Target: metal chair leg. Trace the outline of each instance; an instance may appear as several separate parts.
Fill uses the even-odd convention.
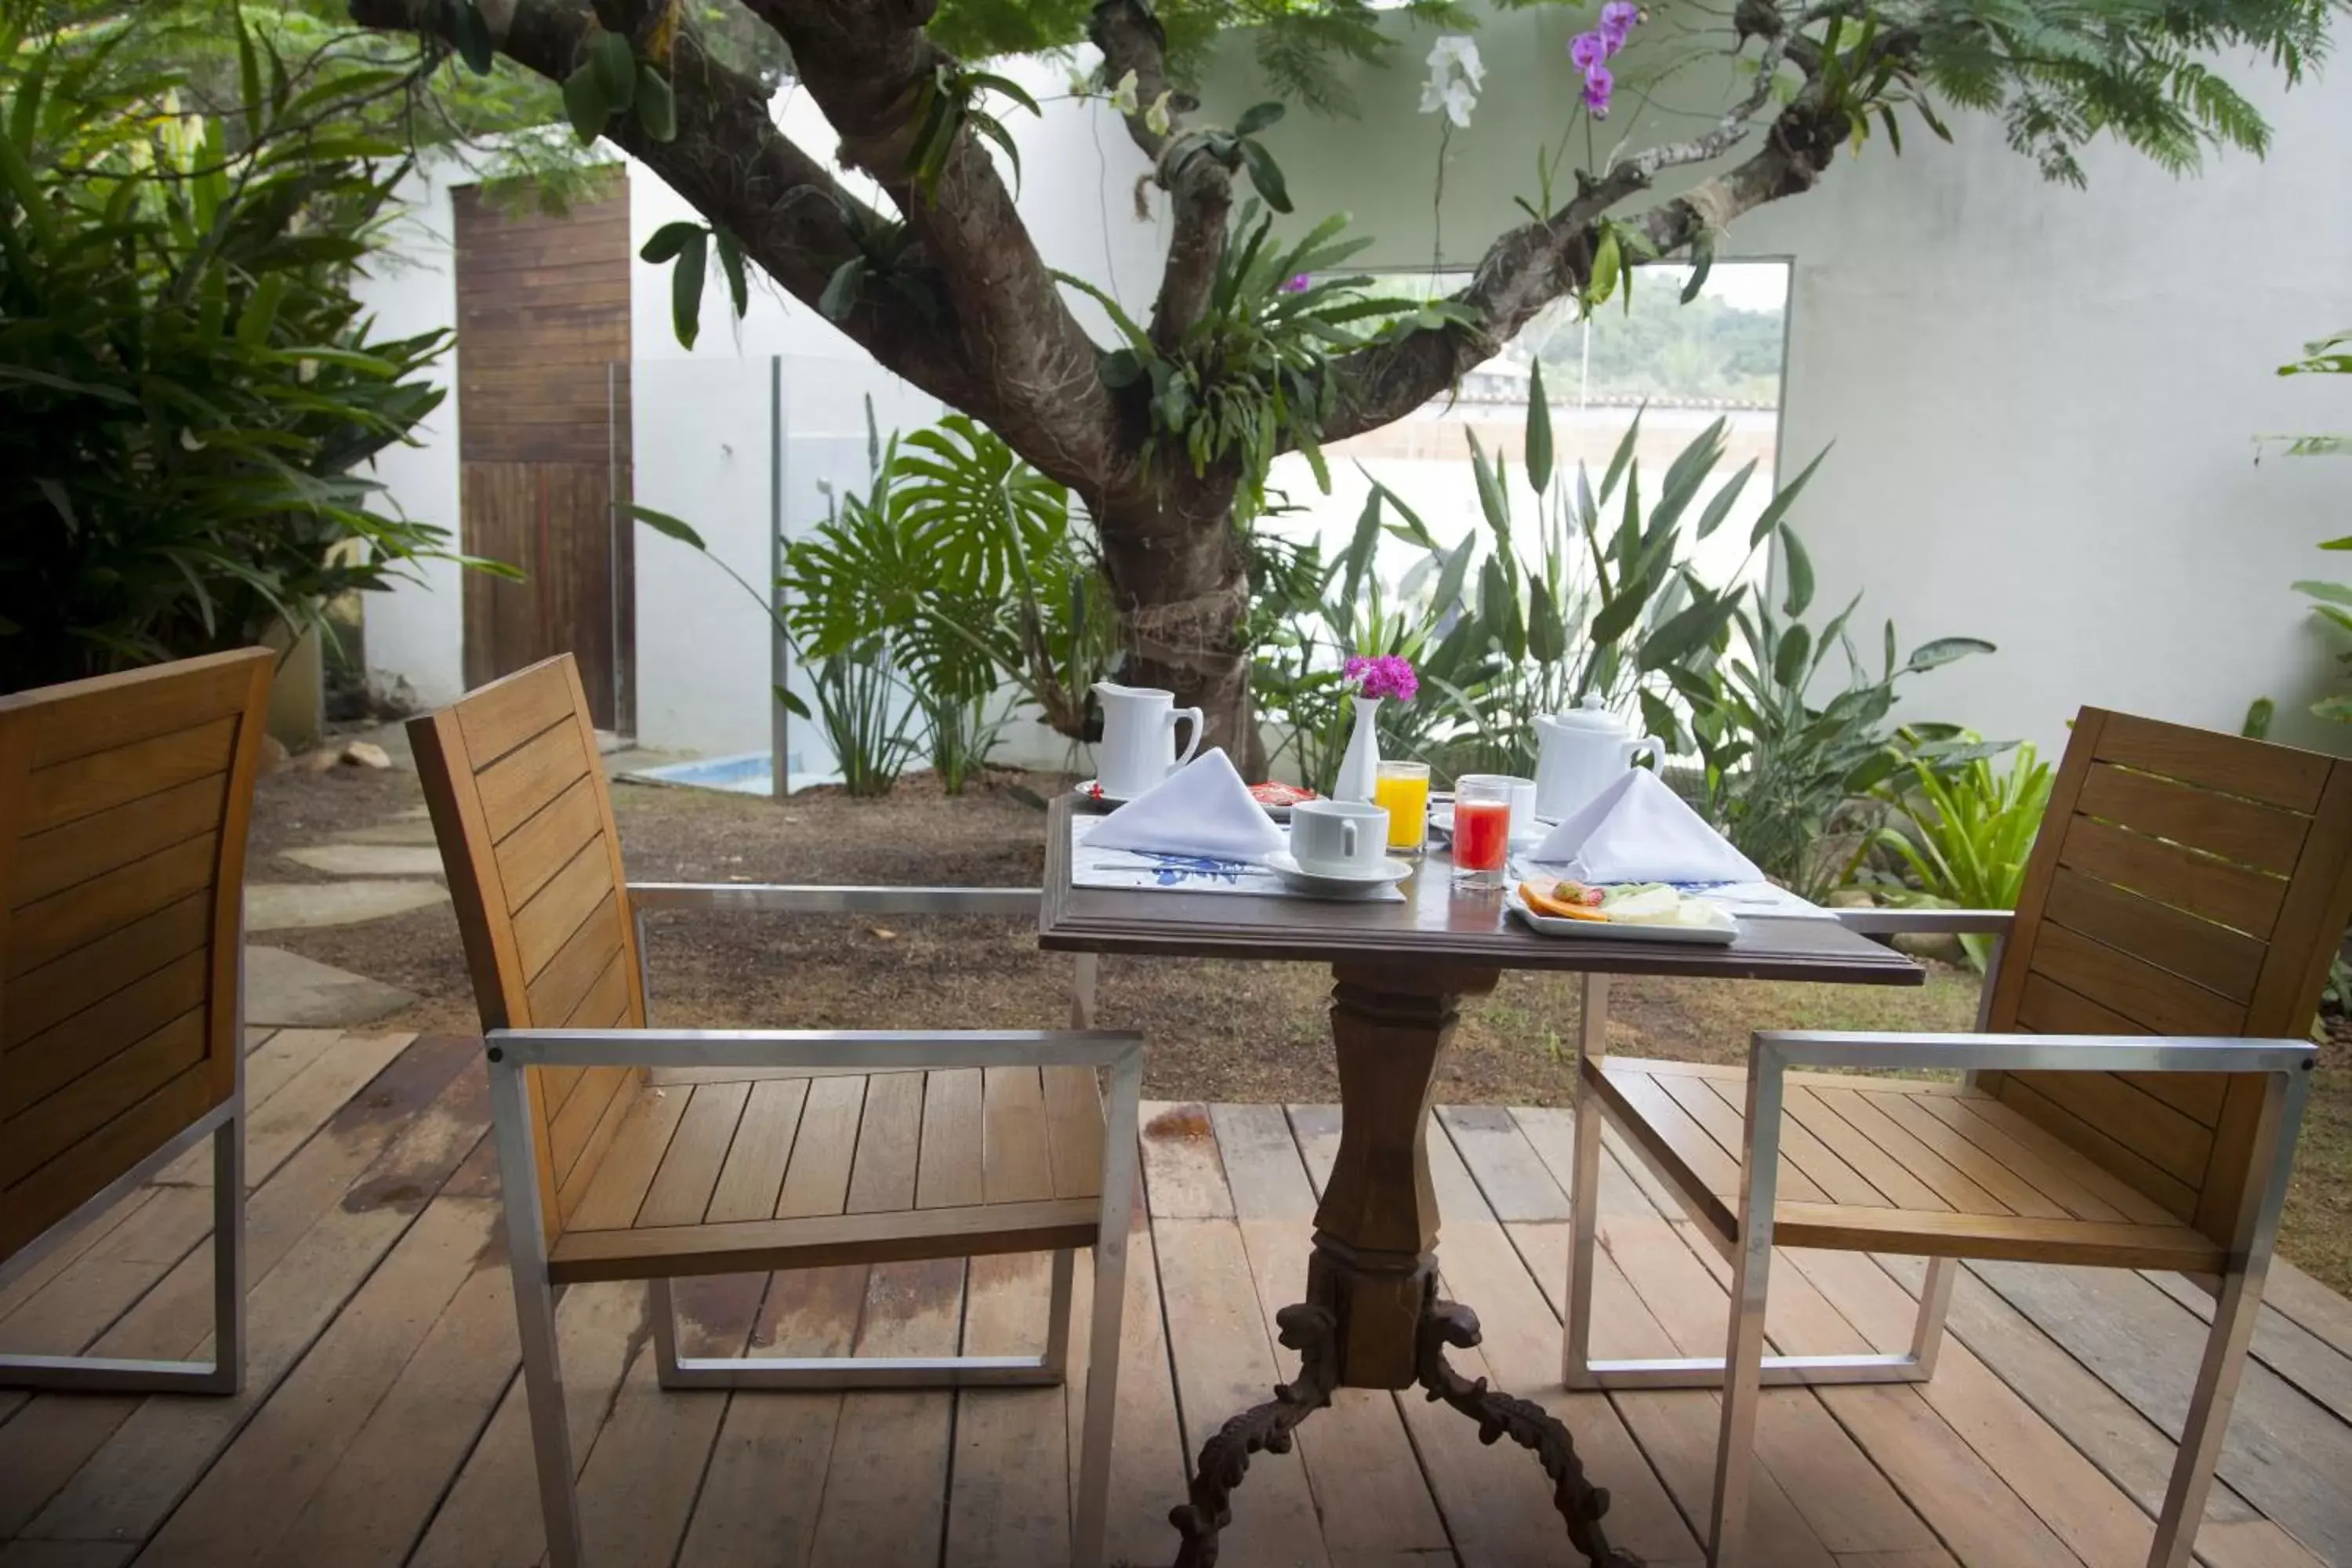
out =
[[[2148,1561],[2149,1568],[2188,1568],[2193,1559],[2193,1543],[2204,1512],[2259,1311],[2260,1280],[2235,1269],[2224,1276]]]
[[[1063,1367],[1052,1361],[1052,1350],[1039,1356],[842,1357],[691,1357],[678,1352],[672,1280],[658,1277],[646,1281],[658,1385],[667,1390],[716,1389],[826,1390],[1056,1385],[1064,1380]],[[1066,1317],[1066,1295],[1060,1311]]]
[[[545,1234],[540,1206],[540,1191],[520,1067],[491,1062],[490,1082],[508,1247],[541,1509],[551,1568],[581,1568],[583,1559],[572,1459],[553,1314],[553,1290],[548,1278]]]
[[[1054,1254],[1048,1315],[1048,1341],[1043,1365],[1061,1379],[1066,1373],[1074,1309],[1076,1249],[1064,1248]]]
[[[1713,1568],[1733,1568],[1746,1561],[1749,1487],[1761,1376],[1779,1158],[1779,1133],[1783,1086],[1780,1065],[1760,1038],[1751,1047],[1738,1210],[1739,1221],[1726,1352],[1722,1414],[1709,1533],[1709,1562]]]
[[[1949,1304],[1959,1265],[1956,1258],[1936,1258],[1928,1260],[1908,1354],[1921,1382],[1932,1376],[1944,1339]]]
[[[1085,1414],[1080,1440],[1077,1495],[1073,1511],[1071,1568],[1101,1568],[1105,1552],[1127,1262],[1139,1163],[1138,1108],[1142,1066],[1139,1049],[1112,1067],[1094,1270]]]
[[[2147,1561],[2151,1568],[2189,1568],[2255,1327],[2292,1164],[2294,1148],[2309,1089],[2310,1074],[2306,1071],[2274,1076],[2267,1087],[2252,1147],[2271,1152],[2265,1166],[2247,1173],[2233,1232],[2239,1240],[2222,1279],[2168,1489]]]
[[[1573,1105],[1572,1229],[1568,1285],[1568,1314],[1563,1339],[1563,1383],[1570,1388],[1594,1387],[1590,1342],[1601,1149],[1601,1108],[1579,1063]],[[1607,975],[1590,974],[1584,979],[1580,1051],[1587,1059],[1598,1060],[1604,1047]]]
[[[241,1391],[244,1373],[246,1270],[244,1110],[241,1093],[218,1110],[210,1127],[200,1121],[95,1195],[51,1234],[64,1236],[80,1228],[205,1136],[213,1142],[214,1345],[211,1362],[144,1360],[91,1355],[0,1355],[0,1387],[84,1393],[235,1394]]]

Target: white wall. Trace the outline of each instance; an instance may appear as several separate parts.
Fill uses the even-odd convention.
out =
[[[404,678],[424,706],[444,705],[463,694],[461,570],[451,561],[427,561],[413,568],[418,582],[366,596],[364,642],[370,672],[386,681]],[[394,226],[392,253],[373,258],[354,290],[386,336],[407,336],[452,326],[456,319],[455,277],[448,260],[454,232],[449,188],[426,177],[412,177],[406,210]],[[458,412],[454,353],[445,354],[429,374],[449,395],[415,432],[418,446],[394,446],[377,456],[373,470],[388,489],[389,500],[410,516],[446,530],[451,550],[459,547]]]
[[[2074,710],[2093,704],[2233,731],[2255,696],[2280,700],[2279,739],[2343,747],[2344,733],[2303,711],[2336,669],[2292,581],[2330,573],[2315,544],[2345,531],[2352,474],[2339,462],[2252,459],[2255,432],[2345,426],[2352,402],[2329,381],[2273,374],[2305,340],[2352,322],[2346,268],[2352,241],[2352,72],[2258,100],[2279,132],[2271,158],[2216,157],[2201,179],[2179,181],[2119,148],[2088,158],[2089,191],[2047,187],[1983,121],[1955,126],[1958,146],[1926,142],[1899,163],[1875,149],[1807,199],[1756,216],[1748,241],[1797,254],[1785,424],[1788,460],[1837,441],[1803,507],[1827,597],[1868,589],[1867,605],[1915,639],[1961,632],[1991,637],[2002,651],[1937,670],[1920,683],[1914,709],[2055,748]]]

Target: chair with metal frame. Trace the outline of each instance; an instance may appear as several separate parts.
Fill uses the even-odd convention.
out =
[[[1098,1563],[1104,1539],[1129,1226],[1136,1190],[1141,1037],[1092,1028],[1094,963],[1080,961],[1070,1031],[681,1031],[647,1027],[644,917],[656,910],[775,913],[1034,915],[1037,889],[628,884],[577,668],[562,655],[479,689],[452,707],[410,722],[410,734],[450,884],[487,1039],[497,1144],[541,1501],[552,1562],[564,1568],[582,1561],[578,1508],[552,1317],[554,1292],[571,1281],[648,1280],[658,1377],[664,1388],[825,1389],[1060,1384],[1068,1360],[1077,1247],[1093,1247],[1093,1309],[1072,1560]],[[682,1277],[1029,1252],[1054,1254],[1045,1348],[1042,1356],[696,1358],[680,1355],[670,1281]]]
[[[1924,1381],[1931,1376],[1960,1258],[2179,1270],[2216,1295],[2216,1309],[2148,1560],[2153,1568],[2186,1568],[2204,1510],[2273,1244],[2315,1051],[2304,1037],[2352,909],[2352,764],[2274,745],[2088,709],[2080,713],[2050,798],[2015,911],[1842,910],[1846,924],[1867,932],[1982,932],[1998,936],[1974,1034],[1757,1032],[1745,1069],[1605,1057],[1605,981],[1589,984],[1577,1096],[1565,1381],[1573,1388],[1719,1387],[1725,1391],[1708,1549],[1718,1568],[1748,1560],[1746,1516],[1759,1386]],[[1589,1353],[1603,1117],[1666,1184],[1730,1266],[1733,1309],[1724,1359],[1598,1360]],[[1774,1245],[1906,1254],[1930,1259],[1907,1352],[1860,1356],[1766,1355],[1765,1290]],[[1845,1075],[1888,1068],[1958,1070],[1958,1083]]]
[[[236,1394],[242,1384],[245,1290],[243,908],[246,847],[275,656],[255,647],[0,697],[0,1288],[26,1276],[96,1218],[204,1140],[213,1142],[215,1340],[211,1363],[0,1353],[0,1386],[79,1392]]]

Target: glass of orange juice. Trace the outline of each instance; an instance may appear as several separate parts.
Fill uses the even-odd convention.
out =
[[[1409,857],[1419,857],[1424,850],[1427,830],[1430,769],[1425,763],[1383,759],[1378,763],[1372,801],[1388,811],[1390,852]]]

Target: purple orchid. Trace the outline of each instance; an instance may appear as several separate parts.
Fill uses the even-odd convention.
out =
[[[1610,0],[1602,6],[1600,16],[1599,31],[1612,51],[1622,47],[1634,26],[1643,18],[1639,6],[1631,0]]]
[[[1343,676],[1363,697],[1388,698],[1400,701],[1412,701],[1417,694],[1418,679],[1410,661],[1399,656],[1355,657],[1347,659]]]
[[[1279,286],[1279,291],[1286,293],[1297,293],[1305,291],[1312,286],[1311,275],[1301,273],[1291,277]]]
[[[1612,44],[1601,32],[1590,31],[1578,34],[1570,42],[1569,52],[1572,65],[1580,72],[1589,72],[1604,62],[1612,51]]]
[[[1613,85],[1613,76],[1605,65],[1596,65],[1586,70],[1582,101],[1596,119],[1605,119],[1609,112]]]

